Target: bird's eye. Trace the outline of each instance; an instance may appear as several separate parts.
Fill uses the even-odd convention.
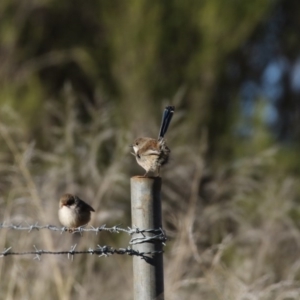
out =
[[[136,146],[138,146],[138,144],[140,143],[136,142]]]
[[[70,206],[73,204],[75,203],[73,202],[75,202],[73,198],[71,200],[70,198],[67,202],[67,205]]]

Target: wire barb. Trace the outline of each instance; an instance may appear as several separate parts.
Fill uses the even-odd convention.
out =
[[[4,249],[4,250],[1,254],[0,252],[0,257],[4,257],[5,256],[9,254],[7,254],[10,250],[11,248],[12,250],[12,247],[8,247],[10,248]]]
[[[69,260],[71,256],[71,261],[73,261],[75,250],[75,249],[77,245],[76,243],[75,245],[71,246],[71,248],[68,254],[68,258]]]

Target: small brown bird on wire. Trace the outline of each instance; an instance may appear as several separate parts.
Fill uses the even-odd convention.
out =
[[[66,228],[73,229],[82,226],[86,224],[90,221],[91,217],[91,212],[95,211],[91,206],[76,196],[71,194],[64,194],[60,199],[58,212],[59,220],[63,226],[68,227]]]
[[[158,139],[155,139],[147,137],[141,137],[136,139],[132,145],[134,152],[133,154],[136,158],[137,163],[146,170],[144,177],[150,172],[154,173],[154,176],[160,176],[160,167],[168,162],[171,150],[167,146],[164,137],[167,131],[169,125],[173,116],[175,110],[175,106],[167,106],[164,111],[161,125],[159,133]]]

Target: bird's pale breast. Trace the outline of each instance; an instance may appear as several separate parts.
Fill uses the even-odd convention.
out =
[[[76,213],[70,209],[70,208],[66,206],[62,206],[59,210],[58,215],[59,215],[59,219],[63,226],[72,228],[73,227],[77,227],[76,224],[77,224],[76,219]]]

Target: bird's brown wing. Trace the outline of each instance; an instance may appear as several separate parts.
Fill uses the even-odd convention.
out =
[[[89,204],[88,204],[82,200],[78,197],[75,198],[77,198],[77,202],[78,206],[82,208],[87,209],[90,211],[96,212],[95,211]]]

